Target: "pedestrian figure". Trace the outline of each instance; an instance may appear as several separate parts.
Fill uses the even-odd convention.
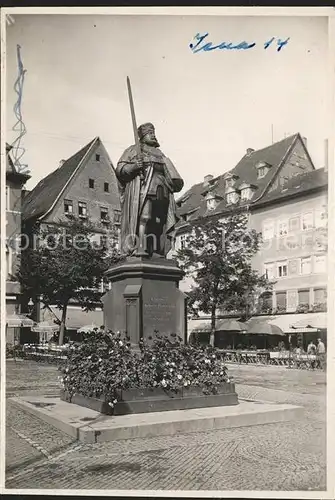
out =
[[[326,362],[326,351],[325,346],[321,339],[319,337],[316,352],[317,350],[318,365],[322,370],[325,368]]]

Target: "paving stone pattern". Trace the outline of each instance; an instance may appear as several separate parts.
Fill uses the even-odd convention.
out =
[[[167,490],[326,490],[326,478],[325,373],[272,367],[238,366],[231,365],[228,370],[235,380],[239,397],[303,405],[305,409],[304,416],[298,421],[179,435],[92,444],[79,443],[25,411],[9,400],[7,406],[6,489],[54,489]],[[8,362],[7,367],[7,391],[9,396],[38,393],[54,393],[58,390],[56,369],[33,362]]]

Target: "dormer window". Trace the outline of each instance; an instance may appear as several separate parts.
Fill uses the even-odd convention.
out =
[[[214,210],[217,206],[218,202],[217,198],[214,193],[209,192],[206,197],[207,209],[208,210]]]
[[[250,200],[252,198],[255,188],[255,186],[245,183],[243,183],[239,188],[241,192],[241,200],[244,201]]]
[[[257,174],[258,179],[265,177],[269,170],[271,166],[267,163],[263,161],[261,161],[256,164]]]
[[[227,204],[234,204],[238,203],[239,199],[239,195],[237,191],[233,188],[228,188],[226,192],[226,198]]]

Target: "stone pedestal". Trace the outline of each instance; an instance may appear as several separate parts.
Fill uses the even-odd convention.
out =
[[[106,275],[111,285],[111,289],[103,296],[104,325],[107,330],[125,332],[130,338],[132,344],[137,344],[141,337],[147,340],[150,336],[154,338],[156,329],[163,336],[174,332],[186,341],[187,335],[187,324],[186,295],[178,289],[179,283],[184,274],[177,265],[175,261],[162,258],[131,257],[119,264],[114,266],[107,271]]]

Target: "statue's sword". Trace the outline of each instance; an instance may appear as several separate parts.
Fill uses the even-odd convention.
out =
[[[129,77],[127,75],[127,82],[128,94],[130,106],[131,116],[132,120],[133,130],[135,142],[136,152],[138,157],[141,158],[142,154],[138,135],[137,128],[135,113],[133,100],[131,86]],[[140,179],[144,181],[144,173],[142,170],[140,173]]]

